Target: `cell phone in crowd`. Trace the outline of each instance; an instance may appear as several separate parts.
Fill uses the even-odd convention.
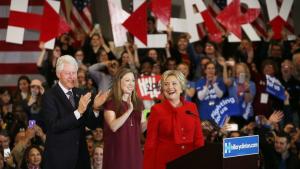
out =
[[[4,151],[3,156],[4,154],[4,158],[5,158],[9,157],[11,152],[10,149],[11,148],[5,148]]]
[[[29,120],[28,123],[28,128],[32,128],[36,125],[36,121],[34,120]]]
[[[101,32],[100,23],[99,25],[98,23],[94,25],[94,29],[95,33],[101,34]]]
[[[231,124],[226,124],[228,125],[226,129],[228,131],[238,131],[238,124],[233,123]]]
[[[244,73],[240,73],[239,76],[238,83],[243,84],[245,82],[246,74]]]
[[[262,115],[258,115],[256,116],[255,117],[255,121],[257,125],[263,125],[263,116]]]
[[[98,23],[97,22],[94,26],[95,29],[100,29],[100,24]]]

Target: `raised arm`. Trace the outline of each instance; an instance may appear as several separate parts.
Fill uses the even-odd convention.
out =
[[[115,132],[121,127],[123,126],[125,122],[131,114],[133,111],[133,105],[130,99],[128,102],[128,110],[121,115],[120,117],[116,117],[116,115],[115,111],[109,110],[105,110],[104,113],[104,118],[106,122],[112,131]]]
[[[36,63],[36,64],[38,68],[42,67],[43,62],[45,58],[46,50],[44,46],[44,43],[40,43],[39,46],[42,50],[40,54]]]

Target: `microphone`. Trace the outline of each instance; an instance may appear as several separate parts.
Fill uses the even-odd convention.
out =
[[[188,115],[190,115],[196,117],[198,116],[196,115],[192,112],[190,110],[186,110],[185,113]]]

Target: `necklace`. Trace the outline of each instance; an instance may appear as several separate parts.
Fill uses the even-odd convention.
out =
[[[133,126],[133,121],[131,116],[130,119],[130,126]]]

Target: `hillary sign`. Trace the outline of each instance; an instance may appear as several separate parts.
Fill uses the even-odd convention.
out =
[[[267,80],[266,87],[266,91],[272,95],[282,100],[285,100],[285,89],[282,85],[279,80],[274,77],[272,77],[268,75],[266,75],[266,82]]]
[[[137,92],[139,97],[144,100],[152,100],[155,98],[160,98],[161,94],[160,83],[161,76],[157,75],[153,76],[145,76],[138,78],[137,83]]]
[[[133,0],[133,11],[131,14],[122,9],[122,0],[107,0],[111,19],[111,26],[113,30],[113,35],[116,46],[122,46],[126,41],[126,31],[130,32],[135,38],[135,43],[139,47],[143,48],[150,47],[164,47],[167,42],[167,34],[147,34],[147,11],[150,10],[153,15],[157,18],[157,29],[160,31],[166,31],[168,25],[172,27],[174,32],[179,32],[188,33],[191,37],[189,42],[194,42],[200,40],[202,37],[199,32],[208,32],[209,39],[216,42],[222,42],[222,37],[227,31],[229,34],[228,38],[229,42],[241,42],[243,32],[248,36],[251,41],[260,41],[261,39],[260,35],[267,37],[266,25],[261,19],[260,15],[263,14],[259,0],[227,0],[227,6],[225,6],[223,10],[220,10],[214,2],[208,3],[203,0],[182,0],[181,8],[183,8],[185,18],[174,18],[171,16],[172,10],[172,0]],[[269,20],[269,25],[274,33],[273,39],[280,39],[283,28],[291,27],[288,21],[294,0],[281,0],[281,6],[277,5],[276,0],[265,0],[267,12]],[[199,24],[203,24],[205,30],[200,31]],[[243,12],[241,9],[245,4],[248,8],[243,8]]]
[[[259,138],[258,134],[253,136],[238,137],[232,138],[227,138],[223,140],[223,158],[228,158],[240,156],[251,155],[255,154],[259,154]]]
[[[222,100],[216,107],[212,112],[211,114],[211,118],[215,121],[218,126],[221,127],[223,126],[227,116],[239,114],[239,106],[236,101],[232,96],[231,98],[227,98]]]

